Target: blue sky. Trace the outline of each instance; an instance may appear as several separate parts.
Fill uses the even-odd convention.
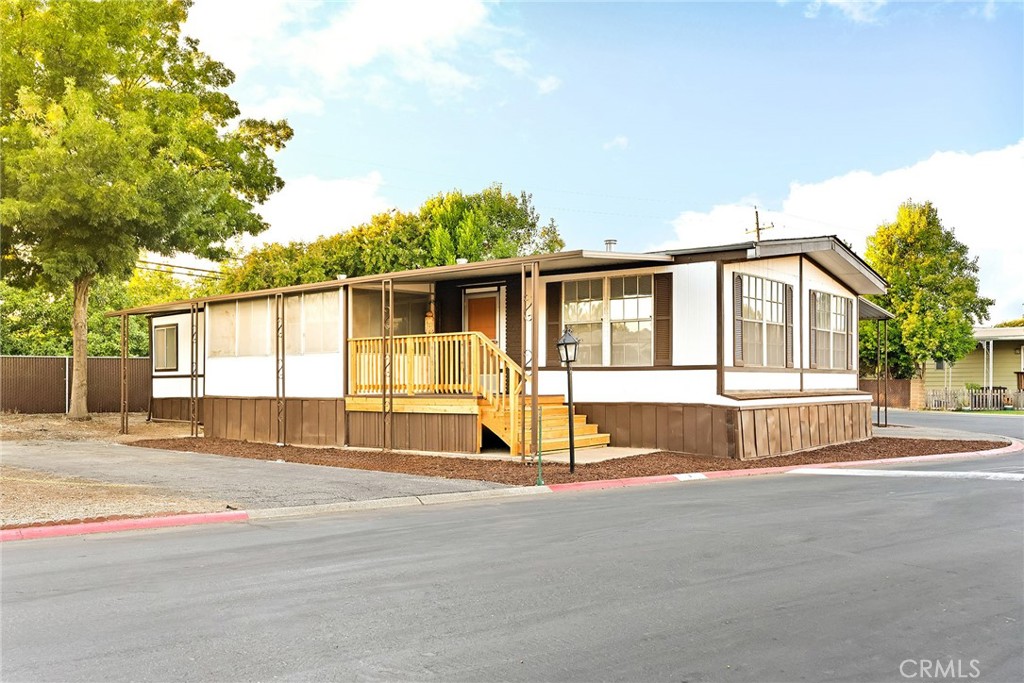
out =
[[[256,241],[306,239],[346,229],[389,207],[410,210],[441,190],[476,191],[497,180],[510,190],[531,192],[543,218],[555,218],[570,248],[600,248],[604,238],[618,238],[620,249],[639,251],[675,245],[693,246],[749,239],[755,203],[774,228],[765,238],[837,233],[863,254],[865,238],[907,198],[935,201],[944,220],[981,260],[983,289],[998,300],[993,319],[1024,315],[1024,287],[1018,272],[1024,231],[1017,202],[1024,179],[1024,17],[1021,2],[898,2],[620,3],[342,2],[256,0],[240,15],[238,3],[198,0],[185,30],[239,75],[232,92],[247,114],[289,119],[297,135],[276,160],[288,186],[263,209],[273,228]]]

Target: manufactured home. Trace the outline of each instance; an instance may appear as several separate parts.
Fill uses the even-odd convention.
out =
[[[517,455],[567,448],[569,419],[574,421],[576,447],[622,446],[652,448],[747,460],[870,437],[870,395],[858,390],[857,320],[876,310],[858,297],[885,292],[886,282],[836,237],[764,241],[647,253],[582,250],[414,270],[206,298],[118,311],[111,316],[147,315],[152,333],[152,419],[188,420],[210,437],[266,442],[473,453],[492,443]],[[566,404],[567,370],[559,363],[555,343],[567,326],[580,342],[573,370],[573,415]]]

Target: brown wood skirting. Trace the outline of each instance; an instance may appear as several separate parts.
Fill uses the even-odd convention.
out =
[[[278,432],[276,399],[271,397],[261,398],[235,398],[207,396],[205,400],[207,411],[204,436],[256,442],[279,443]],[[343,399],[301,398],[287,398],[285,402],[286,424],[285,440],[288,444],[333,446],[345,444],[346,428],[346,416]]]
[[[176,397],[172,398],[153,398],[151,401],[151,417],[155,420],[176,421],[189,422],[189,397]],[[197,414],[199,424],[204,424],[203,415],[203,399],[199,398],[197,402]]]
[[[838,403],[792,405],[755,408],[681,404],[625,403],[576,403],[576,414],[586,415],[589,422],[598,424],[600,431],[611,435],[611,446],[648,448],[743,460],[771,457],[828,445],[865,439],[871,436],[870,405],[866,402],[836,402]]]
[[[457,414],[393,413],[392,418],[393,449],[444,452],[475,453],[479,451],[480,428],[477,415]],[[381,413],[351,412],[347,414],[349,428],[348,437],[350,446],[373,448],[382,448]]]

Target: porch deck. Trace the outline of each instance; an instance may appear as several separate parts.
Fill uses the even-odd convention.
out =
[[[351,339],[349,343],[349,393],[346,398],[346,410],[359,413],[380,413],[386,429],[387,420],[395,415],[463,415],[476,417],[476,452],[480,450],[481,437],[484,426],[508,445],[513,456],[531,453],[536,447],[532,431],[533,415],[528,389],[530,381],[522,367],[499,348],[495,343],[479,332]],[[538,424],[542,452],[568,449],[569,412],[562,395],[546,395],[538,398]],[[599,433],[598,425],[588,424],[585,415],[572,415],[575,447],[607,446],[610,435]]]

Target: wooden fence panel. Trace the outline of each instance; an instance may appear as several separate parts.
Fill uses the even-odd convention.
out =
[[[73,361],[67,357],[1,356],[0,361],[0,411],[26,413],[64,413],[69,399],[71,373],[73,373]],[[89,357],[88,362],[89,387],[88,408],[90,412],[120,412],[120,359],[115,357]],[[151,393],[151,369],[150,358],[128,358],[129,410],[135,412],[148,411]]]

